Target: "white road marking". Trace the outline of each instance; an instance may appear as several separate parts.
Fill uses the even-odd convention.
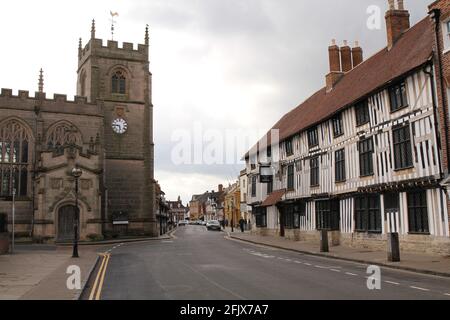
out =
[[[303,263],[308,266],[313,266],[309,263]]]
[[[401,285],[399,283],[391,281],[383,281],[386,283],[396,285]]]
[[[450,293],[444,293],[444,295],[449,296],[450,296]]]
[[[330,271],[337,272],[342,272],[340,270],[334,269],[330,269]]]
[[[294,261],[294,263],[300,264],[304,264],[302,262],[298,261]]]
[[[357,276],[359,275],[352,273],[348,272],[344,273],[347,275],[353,276]]]
[[[410,288],[419,290],[424,291],[431,291],[428,289],[419,287],[411,286],[410,287]]]
[[[290,259],[284,259],[287,260],[285,261],[292,262],[292,260]]]
[[[327,267],[316,265],[315,266],[316,268],[325,269],[327,269]]]

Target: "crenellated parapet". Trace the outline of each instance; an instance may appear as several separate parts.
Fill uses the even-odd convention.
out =
[[[136,49],[134,43],[125,42],[121,43],[120,45],[118,41],[108,40],[105,46],[102,39],[91,39],[86,45],[85,47],[79,50],[79,63],[80,67],[90,56],[96,56],[113,58],[130,60],[139,61],[148,61],[149,57],[149,46],[144,44],[138,44]]]
[[[14,109],[16,108],[33,110],[38,101],[42,111],[55,111],[63,113],[77,113],[102,116],[102,109],[101,105],[94,103],[88,103],[87,98],[86,97],[76,96],[71,100],[64,94],[54,94],[52,98],[48,98],[45,92],[35,92],[34,96],[30,96],[30,92],[26,90],[18,90],[18,94],[14,94],[12,89],[2,88],[0,91],[0,109]]]

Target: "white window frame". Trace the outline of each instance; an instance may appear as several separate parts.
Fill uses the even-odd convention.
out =
[[[450,50],[450,19],[445,21],[444,21],[442,29],[444,49],[444,53],[449,52]]]

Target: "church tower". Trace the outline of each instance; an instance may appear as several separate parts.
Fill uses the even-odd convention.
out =
[[[156,219],[154,209],[154,154],[153,131],[153,115],[151,74],[149,70],[149,36],[147,27],[145,33],[145,44],[138,44],[136,50],[132,43],[124,42],[120,48],[117,41],[107,40],[107,45],[103,47],[103,41],[95,37],[95,21],[92,21],[91,40],[83,48],[81,38],[79,42],[77,95],[87,97],[88,102],[100,104],[103,110],[104,118],[104,189],[102,193],[103,203],[104,232],[117,232],[112,222],[119,216],[121,220],[128,221],[128,225],[122,225],[121,232],[138,235],[156,235]]]

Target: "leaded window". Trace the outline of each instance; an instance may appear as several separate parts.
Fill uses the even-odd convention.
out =
[[[408,192],[407,196],[408,202],[408,208],[409,230],[412,233],[429,233],[428,212],[427,206],[426,191],[420,191]]]
[[[287,175],[287,189],[289,190],[293,190],[294,188],[294,166],[293,164],[288,166]]]
[[[346,180],[345,160],[345,149],[342,149],[335,152],[335,176],[336,182],[342,182]]]
[[[30,147],[30,136],[25,128],[17,121],[11,120],[1,126],[0,131],[0,193],[2,197],[12,197],[14,189],[16,192],[16,196],[27,196],[28,190],[28,173],[30,169],[31,156]]]
[[[309,130],[308,131],[308,140],[309,148],[312,148],[318,146],[319,144],[318,128],[316,127],[313,128]]]
[[[360,170],[360,175],[361,177],[373,175],[374,172],[373,167],[373,155],[374,151],[373,144],[373,139],[371,138],[367,138],[369,139],[364,139],[359,142],[359,148]]]
[[[393,145],[394,149],[395,169],[398,170],[409,168],[413,166],[412,151],[411,141],[410,134],[410,126],[406,125],[395,129],[393,129]]]
[[[256,227],[260,228],[264,228],[267,227],[267,208],[263,207],[254,207],[253,209],[253,213],[255,217]]]
[[[356,120],[356,124],[357,126],[361,126],[370,122],[369,111],[368,102],[369,101],[365,100],[356,105],[355,108]]]
[[[287,140],[286,139],[285,146],[286,150],[286,154],[288,157],[293,155],[294,151],[293,153],[293,139],[291,138]]]
[[[316,201],[315,205],[316,207],[316,226],[317,230],[323,230],[338,231],[340,228],[340,215],[339,200],[324,200],[322,201]]]
[[[119,94],[125,94],[126,92],[126,78],[123,72],[119,70],[114,73],[112,77],[112,93]]]
[[[333,133],[333,134],[335,138],[340,136],[344,134],[343,127],[343,125],[342,114],[340,113],[332,119]]]
[[[319,166],[319,157],[315,157],[315,158],[310,159],[310,181],[311,179],[310,185],[314,187],[315,186],[319,186],[320,182],[319,181],[320,176],[319,173],[320,164]]]
[[[389,88],[389,96],[390,100],[391,112],[394,112],[408,106],[407,96],[406,91],[406,86],[405,82],[401,82],[401,83],[395,85]]]
[[[256,197],[256,176],[252,176],[251,185],[251,193],[252,197]]]
[[[304,216],[305,207],[305,203],[296,203],[294,204],[287,205],[282,209],[283,217],[283,223],[285,228],[288,229],[296,229],[300,228],[300,216]]]
[[[361,232],[369,232],[378,233],[382,231],[382,225],[380,201],[380,195],[366,195],[364,196],[360,196],[355,198],[355,215],[356,231]]]

